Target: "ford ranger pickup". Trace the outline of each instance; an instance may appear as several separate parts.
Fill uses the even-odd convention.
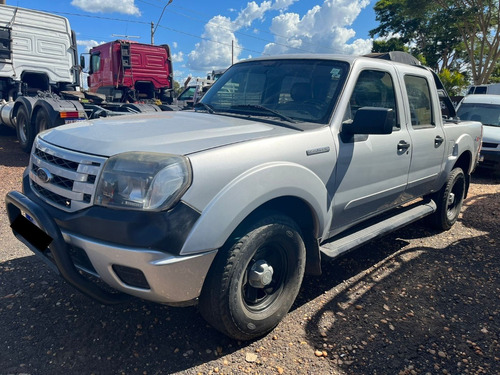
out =
[[[214,327],[232,338],[243,340],[255,338],[272,330],[284,317],[296,299],[304,274],[321,274],[321,257],[334,258],[386,233],[426,217],[436,228],[446,231],[457,221],[480,150],[482,131],[480,122],[458,120],[449,106],[447,119],[441,115],[441,105],[451,104],[436,74],[409,59],[398,63],[396,54],[387,56],[288,55],[252,59],[236,63],[218,79],[192,111],[164,112],[123,116],[75,123],[47,130],[36,137],[23,181],[23,192],[10,191],[6,197],[7,212],[14,235],[36,253],[75,288],[102,303],[117,303],[131,296],[175,306],[198,304],[202,316]]]

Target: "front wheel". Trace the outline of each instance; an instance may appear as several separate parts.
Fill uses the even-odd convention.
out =
[[[289,218],[278,214],[261,219],[233,244],[229,244],[220,250],[211,268],[200,297],[199,305],[202,316],[217,329],[231,338],[242,340],[249,340],[260,336],[272,330],[289,311],[299,291],[305,268],[306,251],[299,227]]]
[[[466,181],[464,173],[461,168],[456,168],[451,171],[446,183],[439,192],[436,193],[433,198],[437,206],[437,210],[431,217],[431,225],[437,229],[444,230],[449,230],[454,225],[458,218],[462,207],[466,189]]]

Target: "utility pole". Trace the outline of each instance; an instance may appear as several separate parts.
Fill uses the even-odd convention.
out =
[[[173,0],[169,0],[167,4],[164,6],[160,16],[155,26],[153,22],[151,22],[151,44],[154,45],[154,35],[159,25],[161,19],[167,6],[172,3]]]

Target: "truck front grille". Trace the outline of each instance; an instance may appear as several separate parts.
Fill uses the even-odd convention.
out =
[[[30,183],[33,190],[39,197],[49,204],[69,212],[74,212],[88,207],[92,205],[96,187],[96,182],[106,158],[74,152],[51,145],[37,138],[35,142],[35,147],[31,156],[29,169]]]

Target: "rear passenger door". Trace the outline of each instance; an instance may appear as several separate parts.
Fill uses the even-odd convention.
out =
[[[406,119],[410,133],[412,150],[410,168],[408,179],[407,194],[411,197],[418,197],[427,194],[431,188],[437,189],[437,179],[442,168],[446,145],[444,131],[442,127],[441,110],[436,99],[437,92],[433,81],[430,81],[431,77],[415,74],[405,74],[403,78],[407,97],[406,104],[409,110],[407,111],[408,115]]]

